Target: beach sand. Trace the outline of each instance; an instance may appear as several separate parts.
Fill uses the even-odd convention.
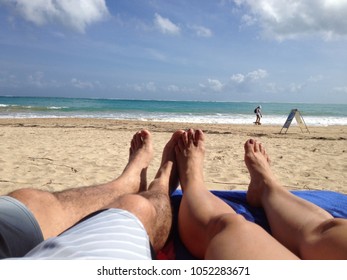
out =
[[[244,142],[250,138],[255,138],[264,144],[271,158],[274,171],[285,187],[292,190],[301,189],[338,191],[347,194],[347,126],[309,127],[310,133],[302,132],[298,126],[292,125],[286,134],[280,134],[281,126],[231,125],[147,122],[92,119],[0,119],[0,196],[18,188],[29,187],[52,191],[57,191],[72,187],[95,185],[109,181],[120,175],[128,160],[129,144],[133,134],[141,128],[147,128],[152,132],[154,143],[155,157],[148,171],[148,181],[153,178],[160,163],[162,149],[176,129],[199,128],[206,133],[205,176],[206,186],[212,190],[246,190],[249,182],[249,175],[244,163]]]

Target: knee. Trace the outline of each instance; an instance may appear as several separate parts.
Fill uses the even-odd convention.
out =
[[[109,206],[113,208],[118,208],[129,211],[130,212],[136,216],[141,220],[145,218],[149,218],[149,219],[154,216],[154,212],[155,210],[153,206],[148,199],[145,198],[140,195],[136,194],[129,194],[122,196],[114,203]]]
[[[7,195],[16,199],[21,202],[29,208],[38,208],[41,206],[47,205],[51,205],[55,199],[54,195],[48,192],[36,189],[28,188],[22,188],[24,189],[15,190]]]
[[[319,234],[323,235],[327,233],[335,228],[342,226],[346,226],[346,220],[335,218],[331,218],[322,223],[321,224],[317,229],[318,233]]]
[[[335,228],[339,226],[341,222],[340,223],[339,219],[332,218],[322,222],[315,227],[305,232],[304,233],[304,239],[303,246],[307,245],[311,245],[316,243],[330,232]]]
[[[347,247],[347,240],[346,236],[347,228],[347,221],[344,219],[331,218],[321,223],[315,228],[309,232],[304,235],[305,237],[302,241],[300,245],[300,253],[302,257],[308,259],[325,258],[329,259],[330,257],[337,258],[341,252],[344,252],[343,256],[346,257]],[[320,255],[324,252],[324,256]]]
[[[156,210],[152,203],[149,200],[142,196],[137,194],[127,194],[117,199],[115,202],[108,206],[108,208],[116,208],[125,210],[131,213],[137,217],[137,218],[142,224],[151,238],[153,235],[154,228],[154,224],[156,220]]]
[[[16,199],[20,201],[25,200],[27,200],[33,196],[35,196],[37,191],[34,189],[26,188],[21,189],[15,190],[9,193],[8,196],[9,196]]]
[[[225,229],[229,227],[232,227],[238,229],[244,228],[248,224],[245,218],[241,215],[234,213],[229,213],[225,214],[219,215],[214,218],[208,223],[207,230],[209,236],[212,237],[214,236]]]

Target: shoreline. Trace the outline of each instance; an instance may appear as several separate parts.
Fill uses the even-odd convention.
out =
[[[243,161],[244,152],[243,145],[248,138],[254,138],[262,142],[270,155],[273,170],[284,186],[292,190],[304,189],[337,191],[347,194],[346,178],[347,162],[347,126],[308,126],[310,133],[302,132],[298,126],[292,124],[286,133],[279,133],[283,126],[263,125],[258,126],[252,125],[177,123],[98,119],[62,118],[36,119],[0,119],[0,137],[2,144],[0,148],[0,194],[5,194],[15,189],[25,187],[33,187],[51,191],[62,190],[66,188],[98,184],[111,180],[120,175],[128,160],[128,149],[132,135],[141,128],[149,129],[153,135],[155,157],[148,171],[148,181],[153,179],[160,162],[162,150],[172,133],[178,129],[197,128],[202,129],[206,136],[205,175],[206,186],[212,190],[247,190],[250,177]]]
[[[269,124],[264,124],[257,126],[252,123],[246,124],[207,123],[187,122],[161,121],[123,119],[125,120],[118,119],[98,118],[62,117],[55,118],[36,118],[0,118],[0,126],[27,126],[56,127],[66,127],[85,126],[86,124],[97,127],[104,127],[106,124],[111,127],[118,128],[130,123],[135,126],[148,126],[158,130],[170,132],[172,127],[196,127],[208,129],[214,128],[224,132],[232,130],[244,130],[248,131],[250,129],[256,131],[262,130],[276,134],[276,128],[279,133],[283,125]],[[307,125],[309,130],[308,134],[312,133],[327,132],[327,129],[337,129],[341,128],[342,133],[346,132],[347,125],[341,125]],[[294,121],[288,130],[288,134],[301,133],[300,127]],[[283,131],[282,134],[286,134]]]

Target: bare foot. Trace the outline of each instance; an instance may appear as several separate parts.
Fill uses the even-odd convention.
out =
[[[175,148],[177,145],[179,140],[184,132],[183,130],[177,130],[172,136],[165,146],[163,150],[161,164],[156,174],[155,179],[151,185],[155,186],[156,185],[163,187],[169,186],[168,192],[170,196],[174,191],[175,191],[179,184],[176,159],[175,154]]]
[[[147,189],[147,169],[150,163],[153,158],[153,154],[152,137],[148,130],[143,129],[134,134],[131,143],[129,151],[129,159],[128,163],[119,179],[126,180],[126,184],[130,185],[134,192],[143,191]]]
[[[268,155],[265,149],[262,144],[253,139],[249,139],[244,145],[245,153],[245,162],[250,174],[251,179],[248,190],[247,195],[247,200],[249,204],[253,206],[260,207],[262,203],[261,204],[261,200],[263,193],[266,189],[278,185],[277,181],[270,167],[270,160]]]
[[[175,149],[177,162],[178,164],[178,169],[181,185],[183,191],[189,186],[204,186],[203,177],[203,164],[205,152],[204,139],[204,133],[200,130],[196,130],[190,129],[184,133],[178,142],[178,144]]]

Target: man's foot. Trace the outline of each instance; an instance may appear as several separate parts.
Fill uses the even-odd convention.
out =
[[[129,159],[128,163],[119,179],[125,180],[125,184],[128,186],[135,192],[143,191],[147,189],[147,169],[150,163],[153,158],[153,154],[152,137],[148,130],[143,129],[134,134],[130,144],[129,155]]]
[[[188,131],[183,133],[181,138],[179,139],[178,144],[175,149],[179,175],[182,189],[184,191],[187,187],[194,186],[204,186],[203,175],[203,164],[205,152],[204,139],[204,135],[201,130],[197,130],[189,129]]]
[[[250,174],[251,179],[248,190],[247,195],[247,200],[250,205],[258,207],[262,205],[261,201],[263,193],[266,189],[278,185],[277,181],[270,167],[270,160],[268,155],[265,149],[262,144],[253,139],[249,139],[244,145],[245,153],[245,162]]]
[[[156,175],[154,182],[151,185],[169,186],[168,192],[170,196],[174,191],[175,191],[179,184],[176,159],[175,154],[175,148],[177,145],[179,140],[184,132],[183,130],[177,130],[172,136],[165,146],[163,150],[161,163]]]
[[[177,143],[184,131],[179,130],[174,133],[163,149],[162,158],[160,166],[154,179],[148,187],[148,191],[139,193],[144,197],[149,201],[150,201],[155,211],[155,217],[152,222],[151,229],[153,237],[152,244],[155,250],[157,251],[163,247],[167,241],[172,227],[172,213],[170,196],[178,186],[178,175],[176,166],[175,149]]]

